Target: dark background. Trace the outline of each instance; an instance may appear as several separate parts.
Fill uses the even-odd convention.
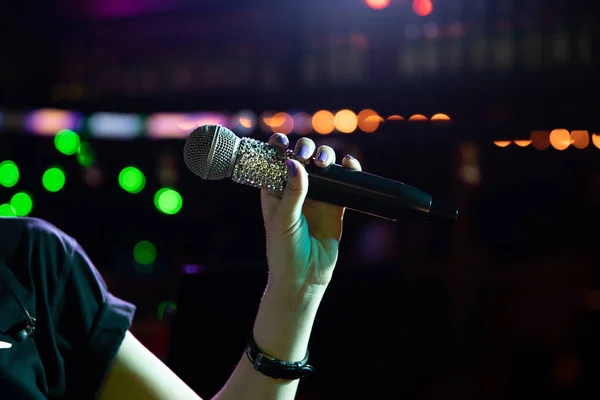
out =
[[[34,200],[32,215],[48,220],[79,239],[107,280],[112,292],[139,306],[133,332],[205,398],[212,396],[226,380],[242,352],[265,281],[264,237],[257,190],[225,182],[203,182],[188,172],[181,158],[183,139],[102,139],[83,129],[78,133],[94,147],[97,162],[86,168],[55,150],[51,136],[32,135],[23,124],[29,111],[47,107],[80,111],[85,116],[102,111],[140,113],[215,111],[288,112],[371,108],[384,118],[401,114],[405,121],[384,121],[374,133],[310,135],[316,142],[333,145],[340,157],[351,151],[370,172],[406,182],[458,205],[461,218],[451,227],[381,220],[349,212],[337,272],[318,316],[310,348],[317,375],[303,382],[298,398],[436,399],[441,398],[586,398],[600,395],[600,281],[598,249],[600,184],[598,6],[595,2],[549,1],[434,1],[431,15],[416,16],[411,1],[394,0],[383,10],[372,10],[359,0],[287,1],[56,0],[35,5],[5,1],[0,8],[0,160],[16,161],[22,177],[15,188],[0,188],[0,205],[19,189],[30,192]],[[182,194],[184,207],[177,215],[163,215],[154,207],[153,194],[164,185],[165,170],[175,177],[168,183]],[[117,178],[120,169],[133,163],[147,175],[146,189],[136,196],[119,189]],[[133,246],[142,239],[154,242],[159,255],[152,269],[142,273],[133,260]],[[67,172],[67,185],[58,193],[45,192],[39,180],[45,168],[59,163]],[[548,137],[550,130],[587,130],[588,146],[573,141],[564,151]],[[452,123],[410,122],[408,116],[419,113],[429,117],[438,112],[449,115]],[[262,124],[251,135],[265,141],[270,133]],[[513,140],[528,141],[533,130],[546,132],[521,148]],[[100,178],[90,184],[90,174]]]

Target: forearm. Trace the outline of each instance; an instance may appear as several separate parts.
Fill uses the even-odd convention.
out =
[[[324,286],[318,286],[296,291],[288,287],[272,284],[267,287],[258,311],[253,330],[255,341],[263,353],[285,361],[300,361],[305,357],[315,316],[325,290]],[[266,376],[256,371],[244,353],[226,385],[212,400],[226,400],[230,399],[243,400],[282,400],[294,398],[298,387],[298,380],[291,381],[277,380]]]

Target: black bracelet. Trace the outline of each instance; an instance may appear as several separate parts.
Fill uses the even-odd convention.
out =
[[[296,362],[286,362],[267,355],[261,352],[255,342],[252,333],[246,345],[245,352],[257,372],[275,379],[294,380],[306,377],[315,371],[311,365],[308,365],[308,359],[309,355],[307,350],[306,356],[302,361]]]

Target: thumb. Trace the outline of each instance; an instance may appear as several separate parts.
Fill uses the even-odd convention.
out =
[[[282,229],[286,230],[294,226],[301,218],[303,205],[308,189],[308,173],[302,164],[296,160],[287,159],[286,163],[288,170],[287,182],[277,211],[279,220],[282,225]]]

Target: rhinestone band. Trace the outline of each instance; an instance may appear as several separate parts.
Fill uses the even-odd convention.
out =
[[[272,147],[265,143],[251,138],[242,138],[237,151],[237,158],[231,179],[235,182],[259,188],[265,188],[271,191],[278,192],[282,192],[285,186],[287,179],[287,167],[285,162],[287,158],[293,158],[293,153],[290,149],[285,151]]]

